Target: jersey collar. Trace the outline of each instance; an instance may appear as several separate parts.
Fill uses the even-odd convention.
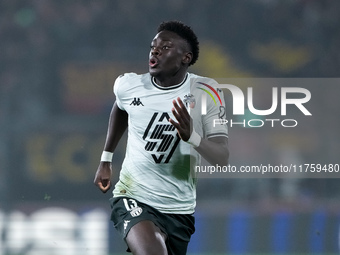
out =
[[[151,76],[151,81],[153,85],[157,88],[162,90],[166,90],[175,89],[183,85],[186,81],[188,77],[188,73],[186,73],[185,77],[181,83],[167,87],[163,87],[158,85],[155,80],[155,78]]]

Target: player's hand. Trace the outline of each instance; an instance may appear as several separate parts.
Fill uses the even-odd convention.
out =
[[[180,137],[183,141],[188,141],[190,137],[192,130],[192,120],[184,104],[180,98],[178,96],[177,101],[173,99],[173,104],[174,108],[172,108],[172,112],[175,117],[177,121],[177,122],[170,118],[169,121],[176,128],[178,133]]]
[[[109,162],[100,162],[100,163],[97,170],[95,175],[94,184],[99,187],[100,190],[104,193],[106,193],[111,187],[111,182],[112,170],[111,163]]]

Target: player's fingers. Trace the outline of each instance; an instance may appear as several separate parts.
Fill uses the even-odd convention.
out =
[[[185,131],[188,127],[190,125],[190,121],[189,121],[181,115],[180,115],[173,107],[172,112],[174,116],[178,122],[179,123],[174,124],[172,123],[175,127],[180,133]]]
[[[97,185],[102,192],[105,193],[109,190],[111,186],[111,182],[109,181],[105,181],[107,182],[102,183],[104,182],[98,182],[98,185]]]
[[[184,130],[179,123],[175,122],[173,119],[169,118],[169,122],[176,128],[177,132],[181,139],[183,139],[183,136]]]
[[[178,104],[176,100],[173,100],[173,103],[174,107],[179,114],[183,114],[183,110],[179,104],[179,102]]]
[[[190,117],[189,113],[186,108],[182,100],[180,100],[182,99],[178,97],[178,99],[177,97],[178,104],[180,108],[181,114],[182,112],[184,117],[185,116],[186,118]]]
[[[175,108],[172,108],[172,112],[177,121],[179,121],[180,122],[182,118],[178,112]]]
[[[182,106],[185,108],[180,107],[174,99],[173,102],[174,108],[172,109],[172,113],[173,113],[178,122],[180,122],[180,125],[185,126],[187,126],[188,125],[190,121],[190,117],[183,103],[182,102]]]
[[[169,118],[169,122],[178,130],[180,129],[180,127],[179,123],[175,122],[173,119]]]
[[[179,105],[181,109],[186,109],[186,108],[183,102],[179,96],[177,99],[178,105]]]
[[[178,104],[176,100],[173,100],[173,105],[175,110],[176,108],[177,113],[178,112],[181,110],[179,105]]]

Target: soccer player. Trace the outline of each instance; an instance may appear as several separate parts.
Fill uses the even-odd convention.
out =
[[[127,127],[128,136],[126,153],[117,183],[113,191],[113,196],[110,200],[112,211],[111,218],[115,226],[127,244],[128,250],[137,255],[148,254],[170,254],[177,255],[186,254],[188,244],[191,236],[194,232],[194,213],[196,202],[196,178],[194,166],[199,163],[201,155],[210,163],[222,165],[228,164],[228,134],[226,125],[213,125],[215,119],[224,118],[224,102],[222,92],[214,89],[216,81],[187,72],[188,67],[197,61],[199,50],[197,37],[190,27],[178,21],[170,21],[159,24],[158,32],[152,41],[149,56],[149,72],[145,74],[126,73],[117,78],[114,85],[116,100],[111,111],[106,140],[100,163],[95,176],[94,182],[102,192],[107,192],[111,186],[111,164],[113,152]],[[201,114],[202,105],[205,106],[206,114]]]

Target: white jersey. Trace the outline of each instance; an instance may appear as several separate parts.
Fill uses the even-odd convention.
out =
[[[171,111],[173,107],[172,101],[179,97],[187,105],[194,122],[195,131],[202,137],[227,135],[227,127],[223,125],[214,125],[214,119],[223,118],[224,100],[221,93],[216,100],[207,93],[208,87],[218,83],[214,80],[188,73],[182,83],[169,87],[158,86],[153,80],[149,73],[138,75],[134,73],[127,73],[117,78],[114,85],[117,106],[128,113],[128,137],[126,153],[118,181],[113,192],[113,196],[126,196],[147,204],[164,213],[193,214],[196,203],[196,180],[194,170],[194,166],[200,162],[199,154],[187,143],[181,140],[175,128],[167,119],[171,118],[176,121]],[[207,104],[205,116],[201,114],[201,98],[204,93]]]

